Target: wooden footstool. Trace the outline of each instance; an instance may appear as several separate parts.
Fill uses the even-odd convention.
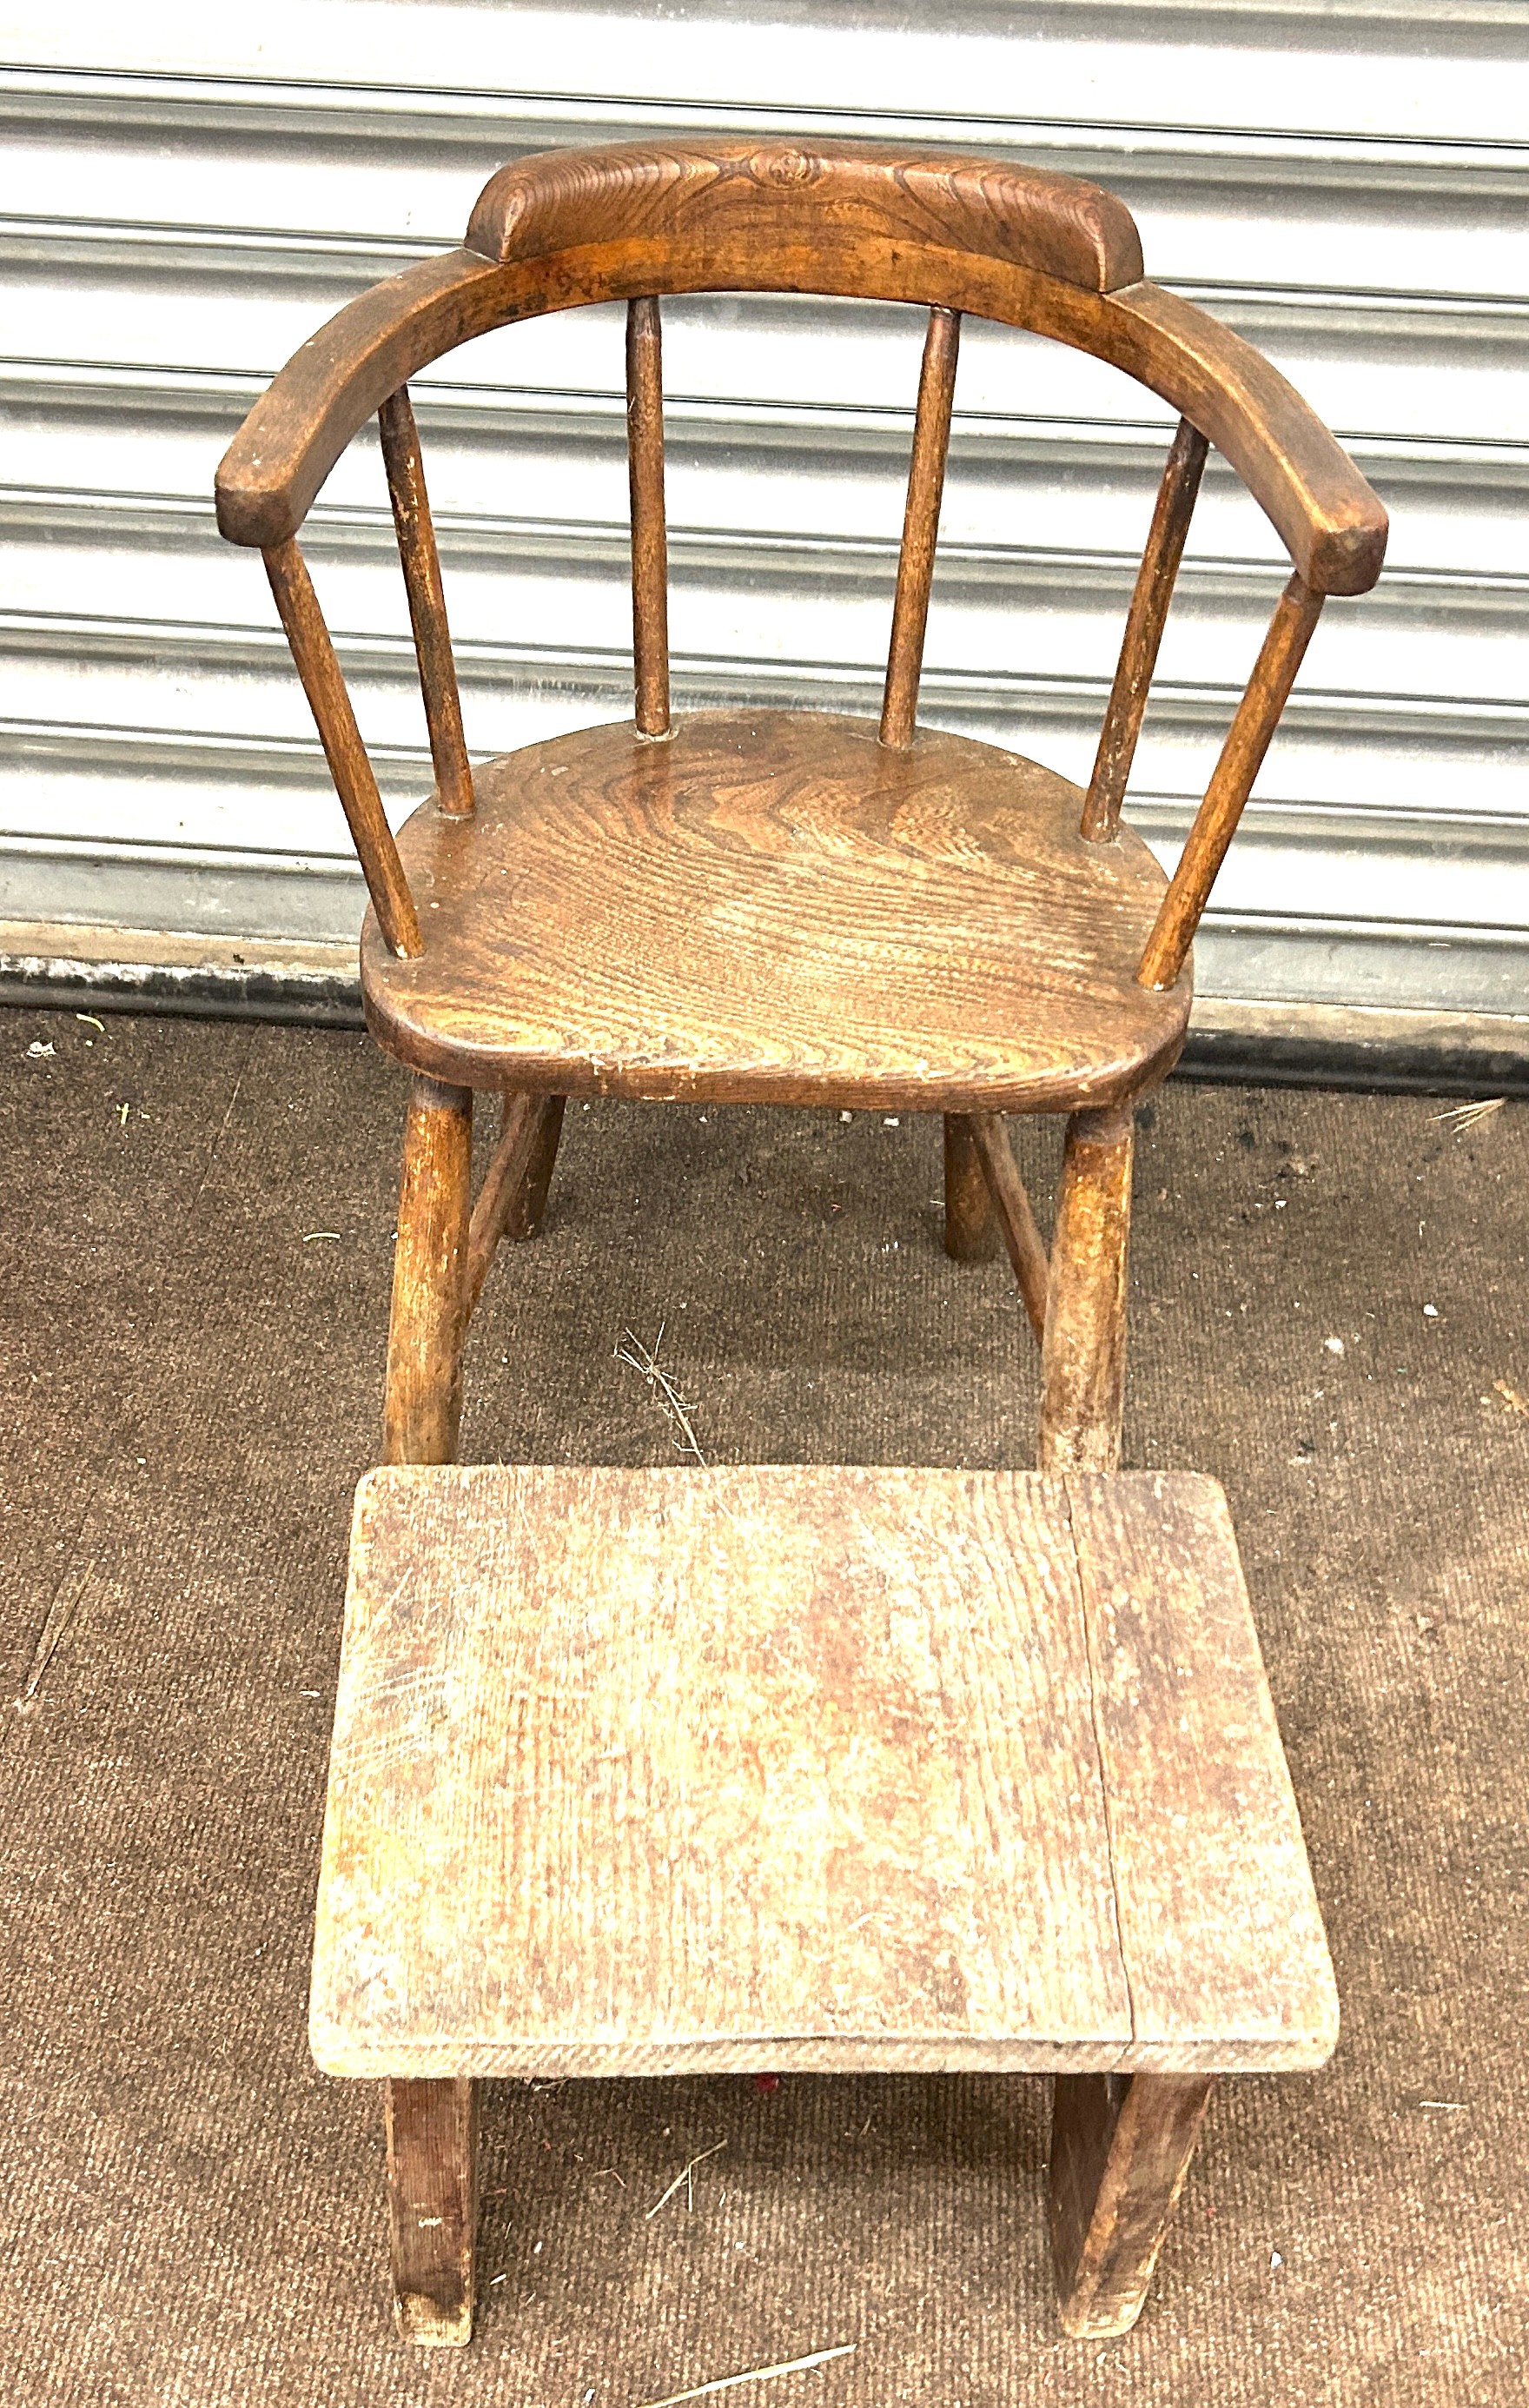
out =
[[[1063,2323],[1076,2336],[1118,2333],[1136,2317],[1216,2072],[1316,2066],[1335,2046],[1338,2016],[1331,1966],[1223,1497],[1194,1474],[1079,1477],[832,1468],[620,1470],[483,1468],[388,1468],[358,1490],[318,1910],[310,2039],[324,2071],[386,2079],[393,2265],[400,2330],[412,2341],[465,2342],[473,2301],[475,2080],[479,2077],[741,2071],[1000,2071],[1055,2075],[1050,2223]]]

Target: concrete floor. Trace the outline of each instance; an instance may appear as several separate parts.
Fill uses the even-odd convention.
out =
[[[1529,2358],[1529,2187],[1520,2094],[1529,2028],[1522,1634],[1529,1560],[1529,1318],[1524,1310],[1529,1105],[1459,1125],[1430,1099],[1170,1084],[1145,1116],[1138,1156],[1128,1460],[1211,1470],[1230,1491],[1340,1981],[1345,2037],[1323,2073],[1225,2083],[1138,2330],[1113,2345],[1065,2344],[1051,2314],[1041,2217],[1045,2085],[987,2079],[493,2085],[487,2098],[480,2335],[468,2354],[406,2355],[389,2327],[375,2097],[318,2076],[305,2052],[305,1984],[350,1489],[375,1448],[404,1081],[354,1034],[15,1010],[0,1015],[5,1611],[5,1982],[0,2394],[22,2403],[634,2403],[851,2342],[827,2365],[720,2395],[773,2408],[1052,2402],[1502,2403],[1522,2398]],[[671,1428],[615,1349],[625,1329],[656,1340],[714,1459],[1023,1463],[1036,1409],[1034,1357],[1004,1270],[955,1268],[938,1248],[938,1128],[923,1120],[604,1106],[572,1111],[545,1235],[497,1265],[470,1348],[467,1455],[596,1463],[671,1460]],[[1059,1131],[1022,1125],[1021,1158],[1045,1194]],[[720,2140],[693,2191],[647,2214],[686,2158]]]

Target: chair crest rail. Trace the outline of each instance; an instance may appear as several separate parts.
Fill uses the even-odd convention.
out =
[[[730,235],[666,227],[652,207],[626,235],[577,238],[565,190],[569,158],[579,155],[604,199],[629,187],[637,152],[656,165],[703,154],[660,144],[543,156],[492,180],[499,202],[475,211],[468,246],[407,270],[350,303],[294,355],[248,418],[218,472],[219,524],[229,540],[263,547],[293,535],[343,447],[396,388],[442,353],[493,327],[584,304],[709,290],[804,292],[931,305],[1024,328],[1107,360],[1158,393],[1224,453],[1275,524],[1305,581],[1322,593],[1363,593],[1379,576],[1387,534],[1384,509],[1325,427],[1269,362],[1204,311],[1143,280],[1113,215],[1099,221],[1095,278],[1084,283],[1078,257],[1017,238],[993,203],[1020,171],[985,162],[958,163],[990,201],[980,218],[924,219],[878,234],[769,248],[770,213],[806,155],[781,144],[752,150],[754,202]],[[568,236],[564,247],[522,254],[515,241],[542,241],[557,226]],[[1025,190],[1060,185],[1091,196],[1095,188],[1032,175]],[[855,152],[847,146],[807,162],[821,168]],[[540,215],[533,201],[544,187],[558,199]],[[736,147],[722,145],[703,155],[736,160]],[[900,196],[922,189],[910,177],[895,188]]]

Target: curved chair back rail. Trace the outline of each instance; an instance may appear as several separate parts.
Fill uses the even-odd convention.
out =
[[[728,142],[626,145],[544,155],[500,171],[479,197],[464,248],[405,271],[359,297],[301,348],[250,414],[218,471],[218,522],[225,537],[292,563],[294,535],[339,452],[371,415],[383,412],[384,445],[443,807],[472,808],[428,505],[404,387],[418,370],[465,340],[507,323],[592,303],[627,300],[638,728],[660,737],[669,725],[658,296],[708,291],[791,292],[920,303],[930,308],[882,724],[884,742],[911,740],[962,314],[977,315],[1060,340],[1124,370],[1170,403],[1180,418],[1136,586],[1082,824],[1091,838],[1113,836],[1207,448],[1213,443],[1238,473],[1284,541],[1296,573],[1276,615],[1141,966],[1143,984],[1170,987],[1179,975],[1205,901],[1326,595],[1365,592],[1379,575],[1388,526],[1380,503],[1323,425],[1267,360],[1202,310],[1145,280],[1136,226],[1119,200],[1088,183],[1002,163],[888,153],[867,147]],[[340,784],[374,901],[395,951],[419,942],[393,890],[396,860]],[[317,714],[316,680],[298,659]]]

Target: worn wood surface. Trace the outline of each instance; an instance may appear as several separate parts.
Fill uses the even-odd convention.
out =
[[[407,1108],[394,1262],[384,1412],[383,1456],[386,1463],[442,1464],[454,1456],[462,1401],[461,1359],[468,1312],[465,1289],[471,1192],[472,1096],[470,1091],[416,1078]]]
[[[466,749],[440,567],[417,430],[407,386],[401,386],[379,409],[379,433],[405,581],[440,809],[452,813],[469,813],[473,805],[472,775]]]
[[[1051,2250],[1062,2323],[1074,2338],[1107,2338],[1130,2329],[1141,2310],[1164,2235],[1190,2163],[1214,2077],[1090,2073],[1057,2077],[1053,2104],[1049,2189]]]
[[[934,305],[1024,327],[1097,355],[1141,380],[1201,429],[1233,465],[1274,523],[1305,580],[1321,592],[1365,592],[1383,560],[1387,521],[1379,501],[1320,421],[1267,361],[1200,308],[1143,280],[1136,232],[1122,204],[1094,187],[993,161],[907,157],[851,145],[669,141],[536,156],[495,176],[475,209],[466,247],[410,268],[352,303],[297,352],[248,419],[218,472],[219,525],[231,540],[265,547],[293,535],[339,452],[393,391],[442,352],[494,326],[588,303],[708,290],[802,291]]]
[[[1306,2032],[1324,2057],[1336,2042],[1337,2007],[1330,1978],[1315,1984],[1311,1969],[1325,1961],[1321,1921],[1224,1496],[1213,1480],[1182,1474],[1162,1477],[1147,1518],[1138,1511],[1144,1475],[1068,1482],[1087,1627],[1095,1726],[1107,1794],[1119,1918],[1138,2028],[1119,2066],[1162,2071],[1227,2068],[1222,2042],[1235,2039],[1240,2061],[1279,2063],[1293,2033]],[[1216,2043],[1201,2043],[1207,2018],[1218,2026]]]
[[[563,1096],[543,1096],[537,1099],[539,1106],[533,1140],[522,1179],[504,1223],[503,1236],[514,1242],[522,1242],[536,1236],[544,1215],[560,1143],[566,1102]]]
[[[1170,988],[1185,964],[1197,924],[1281,714],[1322,608],[1322,598],[1297,577],[1292,577],[1277,609],[1143,955],[1138,976],[1145,986]]]
[[[636,707],[636,724],[640,733],[654,738],[668,733],[670,719],[661,321],[659,300],[644,295],[628,305],[626,359]]]
[[[937,308],[931,312],[922,366],[879,734],[882,743],[906,748],[913,737],[950,427],[959,349],[960,319],[954,312]]]
[[[1004,1242],[974,1139],[971,1116],[947,1113],[943,1121],[944,1213],[943,1239],[945,1251],[952,1259],[970,1264],[992,1261],[1002,1249]]]
[[[1169,607],[1207,452],[1207,438],[1182,419],[1169,451],[1135,589],[1084,808],[1082,831],[1091,840],[1110,841],[1116,832]]]
[[[1044,1340],[1050,1277],[1047,1250],[1014,1159],[1002,1116],[994,1112],[974,1115],[969,1125],[1000,1231],[1030,1324],[1037,1341]]]
[[[535,1234],[545,1208],[564,1112],[564,1099],[559,1096],[507,1096],[500,1136],[471,1211],[464,1278],[464,1315],[470,1319],[499,1243],[506,1238],[523,1240]]]
[[[805,1469],[637,1471],[478,1468],[371,1473],[359,1491],[320,1891],[311,2029],[320,2066],[341,2074],[623,2073],[762,2068],[1195,2071],[1320,2062],[1335,2036],[1331,1974],[1231,1538],[1213,1484],[1179,1474],[1065,1484],[1017,1473]],[[1118,1666],[1104,1661],[1112,1615],[1121,1631]],[[1216,1562],[1184,1563],[1188,1531]]]
[[[1047,1313],[1042,1354],[1042,1390],[1037,1462],[1042,1472],[1111,1471],[1119,1463],[1123,1398],[1134,1123],[1129,1107],[1078,1113],[1069,1121],[1050,1263]]]
[[[477,2085],[469,2080],[388,2080],[384,2085],[388,2200],[395,2322],[401,2337],[413,2344],[460,2345],[470,2341],[474,2301],[477,2205],[476,2143]]]
[[[880,746],[874,723],[824,714],[764,710],[683,716],[669,743],[646,743],[625,724],[556,738],[479,771],[474,819],[453,822],[427,804],[400,831],[400,849],[430,933],[419,964],[396,965],[368,923],[361,968],[369,1027],[409,1068],[465,1083],[551,1092],[934,1110],[1060,1109],[1140,1091],[1172,1065],[1187,1025],[1188,992],[1150,995],[1135,974],[1165,881],[1144,843],[1126,831],[1117,846],[1090,845],[1079,835],[1080,790],[1048,771],[964,738],[925,730],[907,752]]]
[[[806,269],[836,265],[848,274],[890,250],[970,253],[1033,269],[1093,293],[1134,283],[1143,274],[1139,236],[1125,206],[1096,185],[1024,165],[934,152],[899,154],[884,145],[758,140],[748,136],[707,142],[669,140],[545,154],[500,169],[475,203],[466,236],[467,246],[493,260],[542,258],[633,240],[701,249],[730,277],[749,257],[785,253]]]
[[[422,950],[419,921],[339,666],[305,563],[296,542],[290,540],[268,549],[264,556],[270,585],[367,884],[373,910],[386,945],[397,955],[416,955]]]

